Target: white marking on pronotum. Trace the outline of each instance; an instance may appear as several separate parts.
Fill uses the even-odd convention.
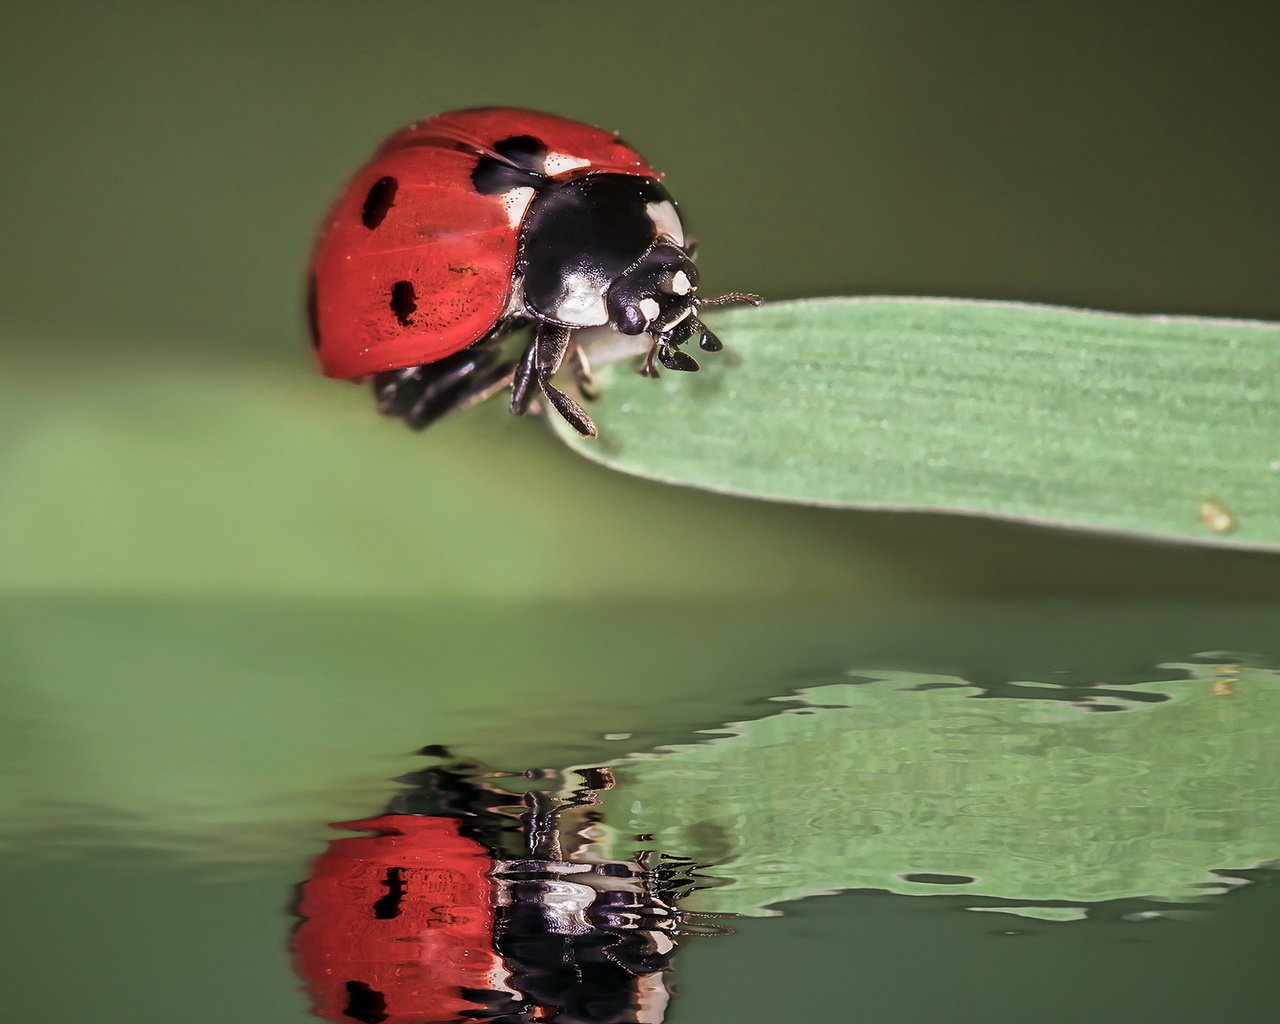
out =
[[[644,317],[647,325],[657,318],[660,312],[660,308],[659,304],[655,299],[646,297],[638,302],[638,307],[641,313]]]
[[[689,294],[692,289],[691,283],[688,277],[684,271],[680,270],[673,275],[671,283],[671,289],[673,294],[681,296]]]
[[[684,235],[682,226],[674,206],[670,201],[664,201],[646,204],[646,211],[656,227],[659,234],[667,236],[679,246],[684,247]]]
[[[537,191],[531,187],[518,187],[503,193],[500,197],[510,226],[517,227],[521,224],[529,205]]]
[[[566,277],[564,297],[554,312],[555,319],[571,326],[592,326],[605,324],[609,319],[604,297],[604,289],[592,277],[582,274],[574,274]]]
[[[547,175],[553,176],[563,172],[583,167],[589,166],[590,160],[553,152],[547,154],[544,161],[544,170]]]

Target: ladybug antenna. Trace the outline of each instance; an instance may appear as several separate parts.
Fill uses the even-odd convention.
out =
[[[752,293],[732,292],[709,298],[701,298],[697,300],[699,306],[716,306],[740,303],[745,303],[758,308],[762,303],[762,297]]]

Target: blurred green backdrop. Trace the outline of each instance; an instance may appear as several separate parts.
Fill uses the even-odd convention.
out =
[[[934,588],[1148,587],[1264,578],[1230,555],[1206,556],[981,524],[769,508],[619,480],[567,457],[538,427],[486,410],[414,439],[370,414],[367,396],[317,377],[304,350],[298,287],[314,227],[334,191],[389,130],[432,111],[486,103],[533,105],[620,129],[665,171],[699,237],[708,288],[750,288],[774,297],[831,293],[930,293],[1053,301],[1112,309],[1280,317],[1280,212],[1275,201],[1280,101],[1272,4],[1082,3],[725,3],[479,7],[470,3],[10,3],[0,53],[5,151],[0,203],[6,246],[0,289],[0,360],[3,364],[0,581],[23,590],[450,593],[519,595],[595,592],[841,592],[872,576]],[[521,571],[511,571],[510,546],[531,535]]]

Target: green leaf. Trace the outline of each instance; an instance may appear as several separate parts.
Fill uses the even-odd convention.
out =
[[[603,396],[590,410],[601,431],[599,440],[582,440],[560,423],[559,434],[581,454],[630,474],[732,494],[813,505],[967,513],[1185,540],[1257,547],[1280,546],[1280,325],[1245,321],[1123,315],[1019,304],[937,299],[856,298],[785,302],[724,313],[713,325],[727,348],[703,358],[699,374],[666,374],[658,386],[618,364],[602,371]]]

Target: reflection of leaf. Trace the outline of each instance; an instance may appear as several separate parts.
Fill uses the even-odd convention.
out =
[[[378,813],[395,788],[389,780],[420,765],[410,752],[427,743],[447,743],[460,755],[506,771],[604,762],[692,737],[709,723],[757,717],[766,698],[795,686],[800,665],[806,680],[831,678],[822,665],[910,663],[976,679],[991,691],[1015,696],[1028,688],[997,685],[997,679],[1064,680],[1071,686],[1044,692],[1109,700],[1155,677],[1149,670],[1114,671],[1114,665],[1149,666],[1174,648],[1257,650],[1276,663],[1274,605],[1168,599],[1118,602],[888,602],[881,598],[833,603],[797,599],[708,605],[697,595],[662,601],[549,601],[500,603],[458,598],[374,601],[23,594],[0,600],[0,802],[0,840],[45,856],[69,846],[142,845],[220,861],[276,862],[305,856],[326,833],[324,822]],[[682,823],[680,838],[716,864],[739,845],[716,814]],[[997,714],[1013,700],[961,701],[954,690],[894,695],[897,700]],[[1237,696],[1216,698],[1225,712],[1258,699],[1248,672],[1229,685]],[[625,829],[627,805],[609,810]],[[778,786],[791,787],[791,774],[779,772]],[[686,797],[676,790],[674,813]]]
[[[1135,317],[1028,305],[930,299],[833,299],[780,303],[726,313],[715,320],[727,349],[695,376],[670,375],[658,386],[616,366],[604,371],[604,398],[591,409],[602,436],[585,442],[558,424],[560,435],[582,454],[629,473],[723,492],[820,505],[960,511],[1194,540],[1280,546],[1280,356],[1280,325],[1194,318]]]
[[[866,887],[910,894],[963,893],[1027,902],[1062,901],[1091,902],[1132,897],[1178,900],[1224,887],[1212,870],[1247,867],[1280,857],[1279,681],[1273,672],[1234,666],[1229,671],[1182,665],[1190,677],[1134,687],[1169,696],[1159,703],[1133,701],[1105,714],[1055,701],[972,698],[973,688],[911,688],[923,683],[961,683],[955,679],[884,673],[872,685],[829,685],[803,691],[798,706],[760,720],[736,723],[709,740],[622,760],[615,770],[620,785],[609,797],[615,854],[627,853],[637,833],[653,833],[660,848],[699,859],[727,883],[699,893],[697,909],[754,914],[779,902],[833,890]],[[968,876],[968,884],[904,879],[903,875]],[[1215,683],[1230,675],[1231,696],[1215,694]]]

